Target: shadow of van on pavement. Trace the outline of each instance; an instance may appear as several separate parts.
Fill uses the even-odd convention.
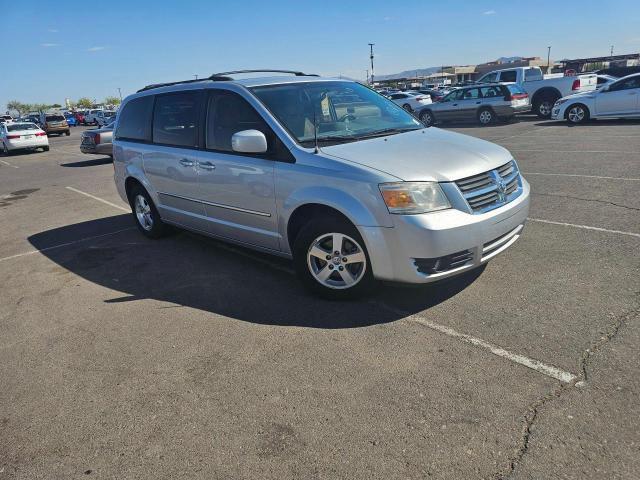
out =
[[[130,215],[119,215],[48,230],[29,237],[31,244],[39,250],[83,238],[96,237],[92,240],[76,243],[68,247],[49,249],[40,252],[60,266],[89,281],[121,293],[105,301],[106,305],[152,299],[197,309],[234,319],[260,324],[317,328],[354,328],[390,322],[429,308],[455,296],[482,274],[482,268],[437,285],[404,287],[379,283],[371,296],[359,300],[335,302],[319,299],[305,291],[293,273],[290,261],[238,247],[187,232],[181,232],[161,240],[148,240],[136,230]],[[114,235],[107,234],[122,229],[126,230]],[[393,307],[381,308],[380,302]]]

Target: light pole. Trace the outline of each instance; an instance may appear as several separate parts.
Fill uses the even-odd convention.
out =
[[[548,50],[547,65],[547,74],[550,73],[550,56],[551,46],[548,46]]]
[[[368,85],[369,83],[369,70],[367,69],[366,68],[365,72],[366,72],[365,81]]]
[[[198,75],[196,75],[198,74],[194,75],[196,81],[198,79]]]
[[[372,87],[374,83],[374,61],[373,46],[376,44],[372,43],[369,43],[370,49],[371,72],[371,83]]]
[[[613,57],[614,53],[614,45],[611,45],[610,52],[610,56]]]
[[[122,103],[122,98],[121,89],[119,86],[117,89],[119,93],[120,102]]]

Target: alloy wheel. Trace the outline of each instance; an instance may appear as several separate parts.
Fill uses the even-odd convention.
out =
[[[345,289],[352,288],[361,281],[365,274],[367,266],[367,259],[363,249],[356,240],[345,234],[333,232],[321,235],[312,242],[307,254],[307,262],[309,270],[315,280],[325,287],[332,289]]]
[[[153,219],[152,215],[151,208],[146,198],[142,195],[137,195],[134,202],[135,210],[136,217],[141,227],[146,231],[150,231],[153,227]]]
[[[479,119],[480,123],[485,124],[485,125],[490,123],[491,122],[493,117],[491,112],[487,110],[483,110],[479,115]]]
[[[547,116],[551,115],[552,105],[552,103],[548,101],[545,101],[541,102],[538,108],[539,113],[543,116]]]
[[[573,123],[579,123],[583,121],[585,117],[585,112],[583,108],[579,106],[574,106],[569,109],[568,116],[569,120]]]

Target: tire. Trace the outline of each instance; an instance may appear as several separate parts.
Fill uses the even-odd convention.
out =
[[[405,104],[401,107],[406,111],[411,113],[413,111],[412,107],[408,104]]]
[[[163,222],[151,198],[146,190],[141,185],[135,185],[132,189],[129,195],[133,218],[139,231],[148,238],[156,239],[167,235],[171,228]]]
[[[307,289],[317,295],[330,300],[340,300],[360,297],[369,291],[374,283],[370,259],[364,243],[357,229],[350,222],[338,217],[326,216],[310,220],[300,231],[295,240],[293,247],[294,266],[298,276]],[[336,241],[341,241],[341,247],[335,247]]]
[[[11,155],[11,151],[7,148],[6,143],[5,145],[3,141],[2,146],[2,151],[4,156],[9,156]]]
[[[70,130],[66,130],[68,131],[65,131],[65,135],[68,136],[70,136]]]
[[[565,118],[568,123],[572,125],[576,125],[585,123],[589,120],[590,116],[589,109],[585,105],[581,104],[573,104],[566,108]]]
[[[553,106],[559,97],[550,95],[546,95],[541,98],[536,100],[534,104],[533,109],[537,116],[541,118],[550,118],[552,112]]]
[[[422,122],[426,127],[430,127],[434,125],[435,123],[435,117],[432,111],[428,110],[426,110],[420,113],[420,119]]]
[[[42,147],[43,152],[47,152],[51,149],[50,148],[49,146],[44,146],[46,147]]]
[[[494,111],[488,108],[483,108],[478,111],[477,115],[477,119],[478,123],[482,126],[486,126],[492,124],[495,120],[496,117]]]

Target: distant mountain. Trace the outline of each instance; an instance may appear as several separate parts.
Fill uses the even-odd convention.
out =
[[[383,80],[392,80],[400,78],[410,78],[418,76],[424,76],[439,72],[440,72],[442,67],[438,66],[439,67],[430,67],[407,70],[397,73],[393,74],[381,75],[376,75],[374,79],[378,81]],[[518,61],[524,57],[516,56],[512,57],[500,57],[495,61],[502,63],[506,63]]]

